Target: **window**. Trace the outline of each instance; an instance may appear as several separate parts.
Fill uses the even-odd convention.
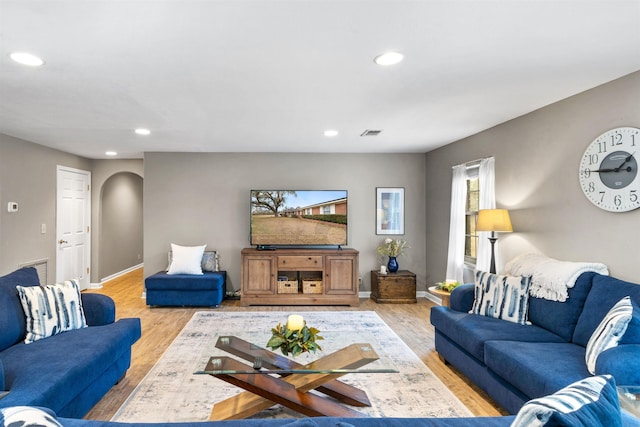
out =
[[[479,188],[478,167],[467,167],[466,192],[465,215],[465,244],[464,255],[465,263],[474,264],[476,263],[478,244],[478,235],[476,231],[476,226],[479,207]]]

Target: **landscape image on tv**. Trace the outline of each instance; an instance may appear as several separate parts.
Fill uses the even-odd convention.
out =
[[[347,190],[251,190],[251,235],[250,240],[252,245],[264,246],[279,245],[285,246],[290,245],[347,245]]]

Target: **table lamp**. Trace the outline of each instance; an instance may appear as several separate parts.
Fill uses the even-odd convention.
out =
[[[491,254],[490,273],[496,273],[495,258],[495,250],[494,246],[497,239],[495,232],[512,232],[513,230],[508,210],[504,209],[484,209],[478,211],[478,217],[476,227],[476,231],[490,231],[492,235],[488,238],[491,244]]]

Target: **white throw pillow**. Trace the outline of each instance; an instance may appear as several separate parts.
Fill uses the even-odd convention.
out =
[[[21,406],[16,406],[14,407],[8,407],[0,409],[0,417],[2,421],[1,425],[5,427],[12,426],[18,426],[59,427],[63,427],[57,420],[55,416],[50,414],[43,410],[35,407]]]
[[[475,297],[471,313],[500,319],[523,325],[527,323],[527,318],[529,291],[531,280],[530,276],[512,276],[498,275],[480,271],[476,271],[475,276]]]
[[[203,255],[206,245],[189,247],[177,245],[172,243],[171,245],[172,251],[172,261],[166,274],[183,274],[202,275],[203,273],[201,264]]]
[[[622,338],[633,315],[633,307],[630,297],[626,296],[616,303],[604,317],[588,341],[586,348],[585,359],[588,371],[592,374],[595,374],[596,362],[599,354],[608,349],[617,346],[620,339]]]
[[[87,327],[78,283],[76,279],[52,285],[26,287],[16,286],[27,321],[25,343],[29,343],[67,331]]]

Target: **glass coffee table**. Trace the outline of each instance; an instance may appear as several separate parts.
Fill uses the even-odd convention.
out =
[[[632,414],[636,417],[640,419],[640,386],[618,386],[617,389],[621,408],[625,409],[627,411]]]
[[[371,405],[366,393],[362,390],[338,380],[341,376],[352,373],[398,373],[396,369],[384,368],[362,369],[362,367],[379,359],[378,355],[368,343],[355,343],[320,358],[308,364],[302,364],[235,336],[220,336],[216,343],[216,347],[240,359],[224,356],[215,356],[210,358],[204,370],[196,372],[196,374],[207,374],[244,389],[244,392],[215,404],[209,420],[241,419],[251,416],[274,405],[279,404],[307,416],[326,416],[357,417],[363,415],[344,404],[359,407]]]

